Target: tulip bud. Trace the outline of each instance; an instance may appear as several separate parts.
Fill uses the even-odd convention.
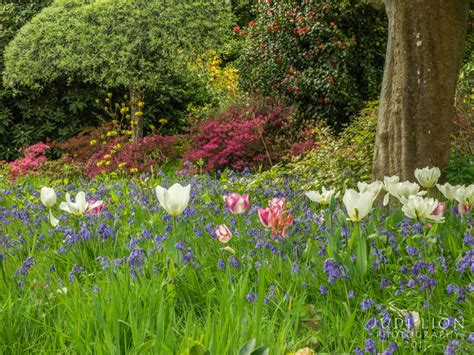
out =
[[[444,202],[440,202],[435,209],[432,214],[432,215],[439,216],[443,216],[445,212],[446,208],[446,204]]]
[[[216,234],[216,238],[219,242],[224,243],[225,243],[229,242],[232,236],[232,234],[228,227],[224,224],[218,226],[215,232]]]
[[[49,209],[53,207],[56,203],[57,197],[55,192],[52,188],[46,187],[42,187],[41,192],[41,200],[44,206],[48,208]]]
[[[458,210],[459,214],[463,215],[468,213],[469,211],[469,206],[461,202],[459,203],[458,204]]]

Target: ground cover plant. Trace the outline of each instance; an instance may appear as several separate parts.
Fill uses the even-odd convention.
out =
[[[374,353],[467,353],[471,351],[474,334],[472,299],[474,262],[472,228],[473,186],[435,185],[439,175],[438,169],[420,169],[416,175],[421,185],[400,182],[394,177],[370,184],[358,184],[358,190],[335,191],[328,188],[310,192],[291,188],[297,184],[284,181],[246,189],[249,173],[227,173],[217,178],[206,175],[149,175],[134,179],[104,177],[90,180],[49,181],[35,175],[12,183],[0,181],[0,253],[1,257],[0,304],[0,351],[7,353],[39,352],[201,354],[205,353],[278,354],[300,351]]]

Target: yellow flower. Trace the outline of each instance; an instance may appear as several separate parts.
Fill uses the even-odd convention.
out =
[[[112,93],[107,93],[108,98],[112,98]]]
[[[119,144],[118,142],[113,148],[113,149],[118,150],[121,146],[120,142]]]
[[[165,118],[161,118],[159,121],[159,123],[164,124],[165,124],[169,121]]]
[[[111,155],[110,154],[106,154],[106,156],[105,154],[103,158],[106,159],[111,159]]]
[[[97,142],[96,140],[91,140],[90,143],[90,145],[94,145],[98,143]]]
[[[136,114],[135,115],[139,117],[143,116],[143,112],[142,111],[138,111],[134,113]]]
[[[105,101],[106,103],[110,103],[110,99],[108,98],[106,98]]]
[[[131,168],[130,171],[130,173],[134,173],[138,172],[138,169],[136,168]]]
[[[126,162],[123,162],[119,164],[118,167],[120,169],[122,169],[126,164]]]
[[[117,134],[117,132],[115,131],[111,131],[107,132],[106,136],[109,137],[118,135]]]
[[[140,107],[140,108],[144,106],[144,102],[140,101],[139,103],[138,101],[138,107]]]
[[[109,165],[112,163],[109,161],[108,161],[104,164]]]
[[[96,163],[97,168],[98,167],[101,167],[102,166],[104,162],[102,161],[100,161]]]

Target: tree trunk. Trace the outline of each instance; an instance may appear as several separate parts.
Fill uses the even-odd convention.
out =
[[[132,140],[135,141],[138,139],[143,137],[143,113],[142,109],[144,101],[144,90],[138,90],[130,89],[131,126],[132,128]]]
[[[398,175],[401,179],[414,180],[414,169],[427,166],[443,168],[448,163],[450,148],[450,138],[454,113],[454,101],[457,78],[462,59],[469,6],[469,0],[384,0],[389,22],[389,35],[380,103],[373,167],[373,177],[380,180],[385,176]]]

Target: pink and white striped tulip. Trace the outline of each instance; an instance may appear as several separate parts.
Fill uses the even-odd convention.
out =
[[[269,207],[270,208],[275,211],[281,211],[285,210],[286,206],[286,199],[284,198],[272,198],[274,199],[270,200],[268,205]]]
[[[215,232],[216,234],[216,238],[219,242],[224,243],[225,243],[229,242],[232,237],[232,234],[228,227],[224,224],[222,224],[218,226]]]
[[[104,208],[106,203],[101,200],[89,200],[87,204],[86,212],[84,213],[99,214],[100,214]]]
[[[228,195],[223,196],[224,202],[229,211],[234,214],[241,214],[245,212],[250,208],[250,203],[249,196],[250,195],[246,194],[241,195],[238,193],[233,192]]]

